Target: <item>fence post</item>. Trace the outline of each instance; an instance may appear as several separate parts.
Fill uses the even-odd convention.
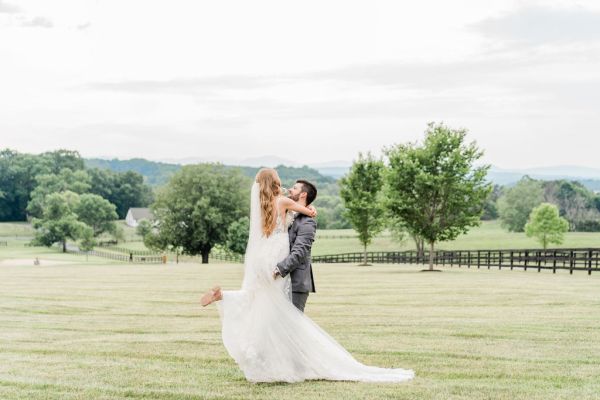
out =
[[[555,275],[556,271],[556,261],[557,253],[555,250],[553,253],[553,272]]]
[[[490,252],[488,249],[487,254],[487,265],[489,271],[491,265],[490,264]]]
[[[480,269],[481,261],[481,253],[479,249],[477,252],[477,268]]]
[[[529,252],[527,251],[525,251],[525,258],[524,267],[524,271],[527,271],[528,259]]]
[[[588,253],[588,275],[591,275],[592,269],[592,250],[589,250]]]
[[[503,251],[501,250],[499,250],[499,270],[501,270],[503,259]]]
[[[575,263],[574,256],[575,254],[573,250],[571,250],[570,253],[570,273],[572,276],[574,264]]]

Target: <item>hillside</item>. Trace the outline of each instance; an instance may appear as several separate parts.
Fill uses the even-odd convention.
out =
[[[95,168],[106,169],[118,172],[133,171],[137,172],[143,176],[146,183],[152,186],[160,186],[166,183],[175,172],[181,168],[180,165],[151,161],[145,159],[137,158],[126,160],[119,160],[115,159],[109,160],[94,158],[90,159],[84,159],[85,166],[89,168]]]
[[[120,160],[116,159],[108,160],[93,158],[84,160],[86,167],[107,169],[118,172],[129,171],[129,170],[137,172],[144,176],[145,181],[150,185],[155,186],[160,186],[168,182],[169,178],[177,171],[182,168],[182,165],[159,162],[138,158],[127,160]],[[307,166],[299,167],[292,167],[280,165],[276,167],[284,186],[290,186],[298,179],[306,179],[316,184],[318,188],[323,189],[328,192],[327,187],[336,183],[336,179],[323,175],[317,170]],[[249,167],[225,166],[229,168],[237,168],[241,170],[244,175],[253,178],[261,167]]]

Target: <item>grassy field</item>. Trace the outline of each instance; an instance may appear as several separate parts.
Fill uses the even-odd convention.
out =
[[[56,265],[34,267],[6,259],[0,263],[0,399],[345,399],[600,399],[600,297],[598,293],[600,275],[511,271],[447,269],[440,273],[424,273],[411,266],[394,265],[366,267],[343,265],[315,265],[318,293],[310,296],[306,313],[330,333],[360,361],[378,366],[413,368],[417,379],[405,384],[373,384],[317,381],[298,384],[248,384],[221,344],[219,317],[214,307],[203,309],[197,304],[200,293],[216,282],[231,290],[240,286],[242,265],[217,264],[117,265],[81,262],[82,257],[61,255]]]
[[[499,221],[486,221],[479,227],[474,228],[467,234],[462,236],[451,242],[442,242],[437,245],[438,249],[452,250],[467,249],[471,250],[525,248],[540,248],[539,242],[527,237],[524,233],[511,233],[501,227]],[[352,230],[322,230],[317,232],[317,238],[314,244],[312,253],[316,255],[333,254],[362,251],[362,247]],[[566,234],[564,243],[557,247],[600,247],[600,232],[587,233],[581,232],[570,232]],[[383,234],[376,238],[369,247],[368,251],[390,251],[413,250],[415,245],[409,238],[400,244],[394,241],[387,235]],[[332,238],[332,236],[348,236],[340,238]]]
[[[438,244],[438,249],[453,250],[465,249],[472,250],[497,249],[540,248],[539,243],[522,233],[511,233],[501,227],[499,221],[486,221],[479,227],[474,228],[467,234],[462,236],[451,242],[443,242]],[[362,247],[356,236],[356,232],[350,229],[344,230],[318,230],[316,240],[313,246],[312,255],[318,255],[333,254],[362,251]],[[570,232],[566,234],[564,243],[557,247],[600,247],[600,232],[587,233],[581,232]],[[392,240],[388,233],[383,233],[376,238],[367,250],[372,251],[390,251],[413,250],[415,246],[409,237],[402,243],[398,243]],[[0,240],[19,238],[23,240],[33,235],[33,231],[29,224],[21,223],[0,223]],[[123,227],[126,241],[119,244],[120,247],[128,248],[134,250],[146,250],[141,238],[135,234],[135,229],[127,226],[122,220],[118,223]]]

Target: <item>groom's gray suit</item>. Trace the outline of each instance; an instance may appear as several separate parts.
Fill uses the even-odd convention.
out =
[[[309,292],[315,292],[315,287],[311,262],[311,249],[316,233],[316,221],[312,218],[303,214],[298,214],[289,229],[290,254],[282,261],[277,264],[281,276],[284,277],[290,274],[292,286],[292,302],[300,311],[304,311]]]

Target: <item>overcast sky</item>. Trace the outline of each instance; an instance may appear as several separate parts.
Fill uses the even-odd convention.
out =
[[[442,121],[451,126],[469,128],[469,136],[485,150],[485,161],[498,166],[514,168],[568,164],[600,168],[600,1],[324,1],[209,1],[34,1],[0,0],[0,146],[33,153],[60,148],[79,150],[83,156],[162,159],[197,158],[227,161],[270,155],[308,164],[355,158],[359,151],[379,153],[383,146],[420,139],[428,121]]]

